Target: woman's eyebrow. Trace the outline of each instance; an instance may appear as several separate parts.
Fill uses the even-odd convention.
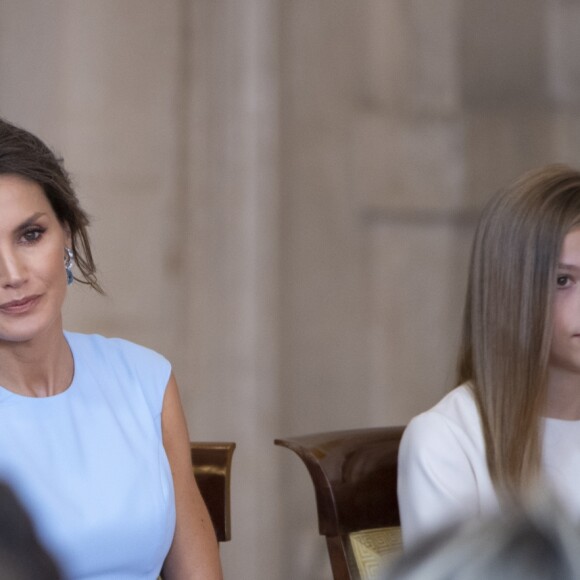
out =
[[[580,271],[580,267],[575,265],[570,264],[558,263],[558,269],[565,270],[576,271]]]
[[[35,222],[41,217],[45,215],[47,215],[43,212],[36,212],[28,218],[18,226],[17,227],[15,231],[20,231],[26,228],[31,225]]]

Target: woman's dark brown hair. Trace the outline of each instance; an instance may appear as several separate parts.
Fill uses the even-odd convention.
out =
[[[511,495],[525,491],[537,478],[541,461],[541,419],[545,406],[552,331],[552,305],[556,283],[556,270],[564,238],[571,229],[580,226],[580,173],[563,165],[551,165],[527,173],[495,196],[485,208],[476,232],[472,252],[461,344],[458,363],[458,384],[469,383],[474,393],[480,414],[486,449],[486,457],[491,477],[498,490]]]
[[[97,280],[95,264],[92,255],[88,233],[89,218],[80,205],[72,185],[70,177],[64,167],[62,159],[58,158],[37,136],[0,118],[0,175],[15,175],[37,183],[43,190],[61,224],[70,231],[72,250],[81,276],[75,279],[90,286],[99,292],[103,292]]]

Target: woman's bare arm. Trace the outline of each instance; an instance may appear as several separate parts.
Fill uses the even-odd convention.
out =
[[[168,580],[222,580],[222,575],[218,547],[212,523],[192,472],[188,431],[175,378],[172,374],[168,383],[163,403],[162,420],[163,442],[172,472],[175,491],[176,513],[176,528],[173,542],[163,567],[163,579]]]

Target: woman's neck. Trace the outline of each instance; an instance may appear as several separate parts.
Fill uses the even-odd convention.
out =
[[[567,420],[580,420],[580,375],[574,372],[568,371],[566,369],[549,368],[548,381],[545,417]]]
[[[29,341],[16,343],[0,342],[0,385],[11,391],[24,396],[37,397],[47,397],[61,393],[70,386],[74,373],[74,362],[70,348],[61,329],[60,332],[48,337],[38,337]]]

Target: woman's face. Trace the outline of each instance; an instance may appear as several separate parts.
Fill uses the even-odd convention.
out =
[[[554,302],[552,343],[550,361],[550,367],[552,371],[556,371],[561,375],[576,375],[580,379],[580,228],[571,230],[565,237],[558,265],[556,281],[556,288]]]
[[[70,236],[60,223],[42,189],[37,183],[14,175],[0,175],[0,343],[28,341],[43,336],[52,337],[51,331],[62,331],[61,311],[66,291],[66,275],[64,265],[65,246],[70,245]]]

